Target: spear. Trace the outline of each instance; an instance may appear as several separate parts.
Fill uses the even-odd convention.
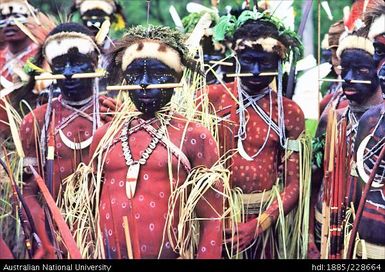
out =
[[[378,169],[382,160],[385,155],[385,146],[384,144],[379,155],[371,172],[368,180],[365,186],[363,193],[361,197],[356,215],[350,237],[347,254],[347,259],[352,259],[353,255],[353,250],[356,236],[363,211],[366,201],[367,196],[373,182]]]

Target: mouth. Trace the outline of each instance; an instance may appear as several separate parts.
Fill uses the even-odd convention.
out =
[[[347,89],[344,89],[343,91],[345,95],[349,96],[357,94],[357,90],[353,89],[349,89],[351,88]]]
[[[154,102],[155,100],[155,98],[144,97],[142,98],[138,98],[138,100],[142,102],[147,104],[150,103]]]
[[[257,79],[252,79],[248,81],[250,84],[256,85],[261,84],[261,81]]]
[[[11,37],[17,34],[18,31],[13,27],[6,27],[5,29],[4,27],[3,33],[5,37]]]
[[[65,85],[66,89],[71,89],[78,88],[80,86],[80,82],[77,80],[67,80],[64,83],[64,87]]]

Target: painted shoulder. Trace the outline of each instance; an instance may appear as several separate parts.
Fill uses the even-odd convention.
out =
[[[236,91],[235,90],[235,82],[231,82],[224,85],[220,84],[210,85],[205,89],[208,95],[210,102],[214,104],[219,103],[220,103],[222,99],[227,97],[230,96],[230,95],[226,89],[228,89],[233,95]]]

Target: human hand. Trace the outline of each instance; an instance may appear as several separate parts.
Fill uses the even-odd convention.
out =
[[[113,118],[114,117],[114,113],[118,111],[121,106],[121,102],[110,97],[104,96],[100,96],[99,99],[99,110],[101,117],[102,120],[106,123],[110,122]]]
[[[230,244],[232,244],[232,247],[238,251],[242,251],[248,247],[258,236],[261,232],[262,234],[262,228],[257,228],[260,230],[257,230],[256,226],[256,220],[254,219],[244,223],[239,223],[234,231],[229,228],[225,229],[225,232],[227,239],[225,239],[225,243]]]

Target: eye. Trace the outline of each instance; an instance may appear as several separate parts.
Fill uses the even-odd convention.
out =
[[[260,62],[261,65],[266,66],[271,66],[271,62],[267,60],[264,60]]]
[[[365,74],[367,74],[371,71],[367,68],[361,68],[360,67],[359,72]]]
[[[253,61],[252,58],[248,57],[243,57],[242,56],[241,61],[247,63],[251,63]]]
[[[385,51],[384,50],[380,48],[376,48],[375,51],[375,52],[378,56],[382,56],[385,55]]]

